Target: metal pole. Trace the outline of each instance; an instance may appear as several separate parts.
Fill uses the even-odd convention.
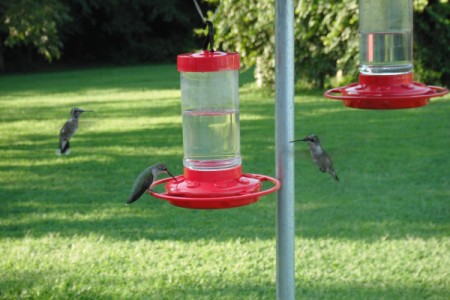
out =
[[[276,58],[275,62],[276,98],[276,122],[275,126],[276,134],[276,175],[282,184],[277,196],[277,300],[295,300],[295,235],[294,204],[295,200],[294,161],[294,144],[288,142],[294,139],[294,25],[294,9],[293,0],[276,0],[275,5],[275,50]]]

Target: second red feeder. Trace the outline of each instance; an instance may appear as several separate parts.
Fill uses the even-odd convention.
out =
[[[369,0],[359,0],[360,62],[359,68],[360,74],[358,83],[353,83],[347,86],[331,89],[324,93],[325,97],[337,100],[342,100],[345,106],[364,109],[399,109],[420,107],[428,104],[430,98],[442,96],[448,93],[448,89],[418,83],[413,81],[413,2],[409,0],[381,0],[377,1]]]

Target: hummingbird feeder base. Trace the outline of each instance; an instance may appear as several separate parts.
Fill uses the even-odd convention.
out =
[[[401,109],[422,107],[428,104],[430,98],[442,96],[448,93],[447,89],[441,87],[429,86],[419,83],[413,81],[413,72],[397,75],[369,75],[359,74],[359,83],[353,83],[347,86],[332,89],[325,92],[324,96],[331,99],[338,100],[342,100],[345,106],[354,108],[383,110],[384,109]]]
[[[147,192],[153,196],[167,201],[173,205],[185,208],[198,209],[220,209],[237,207],[251,204],[259,200],[260,197],[274,192],[280,188],[280,184],[278,180],[264,175],[252,174],[242,174],[240,166],[233,168],[224,170],[202,171],[185,168],[184,175],[180,175],[176,177],[176,181],[171,178],[166,178],[155,182],[152,186],[153,187],[166,182],[165,193],[158,193],[154,191]],[[262,190],[262,182],[269,181],[274,184],[270,189]]]

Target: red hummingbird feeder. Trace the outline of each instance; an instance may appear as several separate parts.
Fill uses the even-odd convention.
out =
[[[342,100],[345,106],[363,109],[400,109],[421,107],[428,104],[430,98],[442,96],[448,93],[447,89],[441,87],[429,86],[413,81],[413,65],[412,61],[413,45],[413,4],[411,0],[382,0],[378,1],[366,0],[359,0],[360,57],[359,73],[359,83],[353,83],[347,86],[331,89],[324,93],[325,97],[337,100]]]
[[[177,68],[180,73],[181,83],[184,163],[184,174],[176,177],[176,181],[170,177],[154,182],[153,186],[165,183],[165,193],[149,192],[152,196],[166,200],[173,205],[186,208],[203,209],[216,209],[236,207],[250,204],[258,201],[261,196],[274,192],[280,188],[279,180],[263,175],[242,173],[240,149],[240,131],[238,71],[240,67],[240,57],[238,53],[203,50],[202,52],[177,55]],[[266,190],[262,190],[262,186],[265,181],[273,183],[272,187]]]

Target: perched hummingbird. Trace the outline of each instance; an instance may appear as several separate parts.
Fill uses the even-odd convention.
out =
[[[70,152],[70,146],[69,142],[72,136],[74,135],[78,128],[78,119],[80,115],[84,112],[93,112],[89,110],[85,110],[78,108],[72,108],[70,114],[71,114],[71,118],[67,121],[61,129],[59,135],[59,149],[57,149],[56,154],[59,155],[63,154],[67,156]]]
[[[161,163],[158,163],[154,165],[147,168],[143,171],[141,173],[135,181],[132,188],[129,198],[126,204],[131,204],[140,198],[140,197],[150,186],[156,179],[159,174],[164,173],[169,174],[176,182],[176,179],[169,171],[165,165]]]
[[[333,168],[332,161],[328,154],[323,150],[320,144],[319,138],[316,134],[312,134],[302,139],[291,141],[292,142],[300,141],[304,141],[308,142],[310,153],[312,158],[315,163],[319,168],[321,172],[328,172],[337,182],[339,179]]]

